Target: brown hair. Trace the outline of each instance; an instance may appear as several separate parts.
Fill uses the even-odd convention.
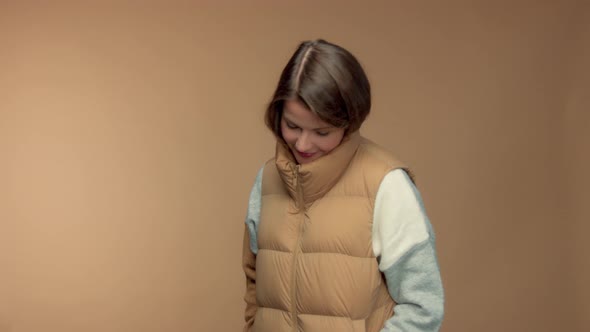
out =
[[[266,124],[277,137],[281,137],[280,122],[285,101],[294,99],[301,101],[314,113],[325,122],[338,128],[346,128],[346,134],[358,130],[370,111],[371,104],[370,85],[365,73],[357,59],[344,48],[321,39],[301,43],[283,70],[273,97],[266,110],[265,119]]]

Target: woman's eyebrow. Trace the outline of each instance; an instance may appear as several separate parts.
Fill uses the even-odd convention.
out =
[[[287,115],[283,115],[286,121],[298,127],[302,127],[290,119],[289,118]],[[333,128],[333,126],[327,126],[325,127],[321,127],[310,129],[313,130],[328,130]]]

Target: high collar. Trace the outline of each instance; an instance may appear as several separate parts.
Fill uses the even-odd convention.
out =
[[[292,198],[297,201],[298,206],[304,205],[306,207],[327,193],[341,177],[355,154],[361,141],[361,137],[358,131],[344,137],[340,145],[329,153],[309,163],[298,165],[294,157],[286,143],[281,139],[277,140],[275,164],[286,188]]]

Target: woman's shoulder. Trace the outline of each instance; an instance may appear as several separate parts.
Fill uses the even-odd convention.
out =
[[[392,151],[368,139],[363,137],[359,147],[358,162],[362,163],[362,168],[367,172],[373,174],[380,174],[381,177],[393,170],[399,169],[403,170],[413,178],[413,176],[407,164]]]
[[[284,193],[284,188],[281,177],[279,173],[275,162],[275,158],[271,158],[264,163],[260,169],[258,174],[261,191],[262,195],[273,194]]]

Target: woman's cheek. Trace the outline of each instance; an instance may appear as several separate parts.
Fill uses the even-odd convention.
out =
[[[297,137],[296,133],[292,130],[288,128],[284,128],[286,129],[283,129],[283,137],[285,141],[289,144],[293,144],[296,142],[297,138]]]

